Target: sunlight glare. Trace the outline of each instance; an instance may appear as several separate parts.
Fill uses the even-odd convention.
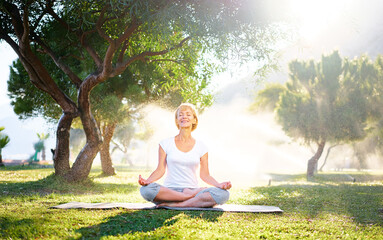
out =
[[[300,37],[306,42],[311,43],[318,41],[318,38],[322,32],[336,24],[341,20],[346,3],[348,3],[351,1],[341,0],[334,1],[330,0],[293,0],[289,1],[290,5],[290,10],[294,18],[298,21]]]

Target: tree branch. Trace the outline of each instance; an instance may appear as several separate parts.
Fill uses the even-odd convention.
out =
[[[127,40],[128,40],[133,33],[138,27],[139,25],[137,19],[134,17],[133,16],[132,22],[130,26],[125,28],[124,33],[116,40],[117,45],[120,45]]]
[[[103,38],[108,42],[109,42],[109,46],[107,50],[104,58],[102,71],[101,75],[101,79],[106,79],[106,77],[110,75],[110,74],[113,70],[112,63],[113,58],[116,52],[118,47],[122,44],[126,45],[127,43],[126,39],[127,40],[133,33],[137,28],[138,24],[135,18],[133,18],[131,25],[128,27],[126,27],[124,32],[118,39],[114,40],[107,36],[103,30],[102,32],[102,26],[104,23],[103,21],[104,15],[108,7],[111,7],[107,4],[102,10],[96,24],[96,28],[99,35]],[[124,61],[123,60],[123,55],[127,47],[128,46],[123,46],[120,53],[118,60]]]
[[[113,58],[117,50],[117,47],[124,41],[131,36],[131,35],[137,27],[138,25],[134,22],[130,28],[129,26],[128,31],[127,31],[120,37],[116,40],[111,40],[109,46],[107,50],[104,58],[103,67],[101,75],[101,79],[105,79],[111,74],[113,70],[112,63]]]
[[[154,56],[163,55],[175,49],[182,47],[183,44],[187,41],[191,39],[190,35],[189,37],[184,38],[180,43],[168,49],[160,51],[152,52],[153,51],[148,51],[142,52],[142,53],[135,56],[131,57],[122,63],[118,63],[115,68],[111,75],[111,77],[121,74],[131,63],[138,60],[145,61],[145,57],[150,57]]]
[[[29,12],[28,8],[30,4],[30,1],[28,1],[28,2],[24,7],[23,24],[24,31],[23,32],[22,38],[20,39],[22,44],[30,44],[29,37],[29,22],[28,15],[29,17]]]
[[[35,25],[31,27],[32,31],[35,31],[41,20],[45,15],[46,13],[47,15],[47,11],[43,11],[41,15],[40,13],[40,16],[36,19],[35,24]]]
[[[66,29],[71,32],[76,34],[76,35],[79,39],[81,44],[84,48],[89,54],[92,58],[98,68],[101,68],[102,64],[102,60],[101,59],[95,50],[87,44],[86,45],[86,41],[84,41],[85,35],[95,31],[90,31],[83,33],[80,31],[76,31],[71,28],[67,23],[54,12],[51,5],[47,4],[47,12],[57,21]]]
[[[66,21],[65,21],[56,14],[53,9],[52,6],[51,2],[48,2],[46,5],[46,9],[49,14],[57,21],[66,29],[71,32],[75,32]]]
[[[67,65],[62,61],[56,55],[51,48],[44,43],[39,36],[38,36],[34,33],[32,33],[32,35],[36,40],[37,42],[51,58],[55,63],[57,67],[59,67],[71,80],[76,87],[79,88],[82,82],[80,78],[70,69],[68,65]]]
[[[121,48],[120,53],[118,58],[117,63],[122,63],[123,61],[124,55],[126,50],[128,46],[128,42],[130,41],[127,40],[125,41],[124,42]]]
[[[102,30],[102,26],[104,23],[104,15],[107,9],[110,5],[108,4],[106,4],[103,8],[98,19],[96,23],[96,29],[99,35],[105,40],[111,44],[113,40],[103,31]]]
[[[120,63],[122,63],[125,52],[128,46],[128,41],[130,37],[133,33],[138,27],[139,25],[135,17],[133,20],[131,26],[126,28],[123,35],[117,39],[117,44],[118,46],[122,44],[123,43],[117,62]]]
[[[115,146],[117,148],[122,152],[125,153],[127,152],[127,148],[123,147],[121,147],[121,145],[117,143],[117,142],[112,139],[111,141]]]
[[[142,54],[145,56],[152,56],[163,55],[175,49],[182,47],[183,44],[187,41],[191,39],[191,37],[190,36],[185,38],[178,44],[177,45],[165,50],[154,52],[149,51],[141,53]]]
[[[12,48],[19,57],[21,55],[19,46],[16,43],[16,42],[11,39],[8,35],[4,33],[2,28],[0,28],[0,39],[2,39],[6,41]]]
[[[160,61],[172,62],[176,63],[180,65],[186,69],[188,69],[187,66],[186,66],[180,62],[184,61],[186,60],[182,60],[166,59],[154,59],[152,60],[147,60],[150,62],[162,62]]]
[[[85,39],[88,34],[95,33],[96,31],[97,30],[94,29],[84,32],[81,33],[80,40],[81,45],[85,45],[84,44]]]
[[[24,31],[24,29],[20,14],[18,9],[16,5],[8,2],[3,2],[5,9],[11,18],[12,20],[12,24],[14,27],[15,33],[18,38],[21,39]]]

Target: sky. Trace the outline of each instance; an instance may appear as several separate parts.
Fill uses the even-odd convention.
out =
[[[339,0],[335,1],[325,0],[320,1],[300,0],[289,0],[286,6],[286,11],[290,11],[297,21],[300,36],[293,41],[284,46],[280,53],[280,62],[281,70],[268,76],[267,81],[284,81],[287,77],[286,67],[287,62],[295,58],[305,59],[310,58],[318,59],[324,53],[329,53],[335,49],[339,50],[341,55],[352,58],[365,53],[373,57],[383,52],[383,29],[381,13],[383,1],[373,0],[366,1],[358,0]],[[22,121],[13,113],[7,93],[7,82],[9,75],[9,66],[17,57],[11,48],[2,41],[0,49],[0,125],[5,127],[4,132],[10,136],[11,142],[3,151],[3,158],[26,159],[34,153],[33,145],[38,139],[36,133],[50,133],[51,137],[47,140],[47,149],[55,147],[55,126],[48,124],[41,118]],[[211,112],[224,108],[234,108],[233,102],[237,101],[241,109],[251,101],[255,83],[251,68],[245,67],[239,71],[231,71],[223,73],[214,77],[213,82],[218,88],[217,101],[213,106]],[[51,157],[49,151],[46,156]],[[246,121],[245,117],[240,121]],[[237,100],[242,98],[246,100]]]
[[[41,118],[30,119],[21,121],[14,112],[7,94],[7,81],[9,77],[9,67],[16,58],[17,60],[17,56],[9,45],[2,41],[0,44],[0,119],[0,126],[5,127],[4,133],[10,137],[11,141],[2,151],[3,159],[17,159],[21,160],[28,159],[34,152],[33,144],[38,141],[37,133],[50,133],[50,137],[46,142],[46,149],[54,148],[55,144],[54,134],[52,126],[47,123]],[[47,158],[51,157],[50,151],[48,149]]]

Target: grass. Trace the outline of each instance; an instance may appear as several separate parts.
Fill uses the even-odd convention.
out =
[[[342,172],[320,173],[309,182],[305,180],[305,175],[271,174],[273,180],[271,186],[259,186],[251,188],[232,188],[229,204],[270,205],[277,206],[284,210],[283,214],[226,213],[218,212],[155,210],[145,210],[141,211],[120,209],[104,210],[88,210],[74,209],[62,210],[49,208],[52,206],[73,201],[86,202],[144,202],[139,193],[137,179],[138,173],[147,174],[142,170],[132,170],[120,167],[116,176],[108,177],[101,177],[99,168],[92,171],[90,180],[75,184],[68,184],[53,176],[53,168],[26,167],[8,167],[0,169],[0,239],[303,239],[383,239],[383,172]]]

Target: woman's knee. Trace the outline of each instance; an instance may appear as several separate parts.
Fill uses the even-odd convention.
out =
[[[146,186],[142,186],[140,189],[140,193],[143,198],[148,201],[153,202],[154,199],[158,193],[160,189],[161,185],[160,185],[156,183],[150,183],[150,184]]]
[[[200,192],[201,194],[205,192],[209,192],[212,197],[217,204],[221,205],[228,201],[230,196],[230,195],[229,191],[219,188],[215,187],[211,187],[211,188],[204,189],[204,190]]]

